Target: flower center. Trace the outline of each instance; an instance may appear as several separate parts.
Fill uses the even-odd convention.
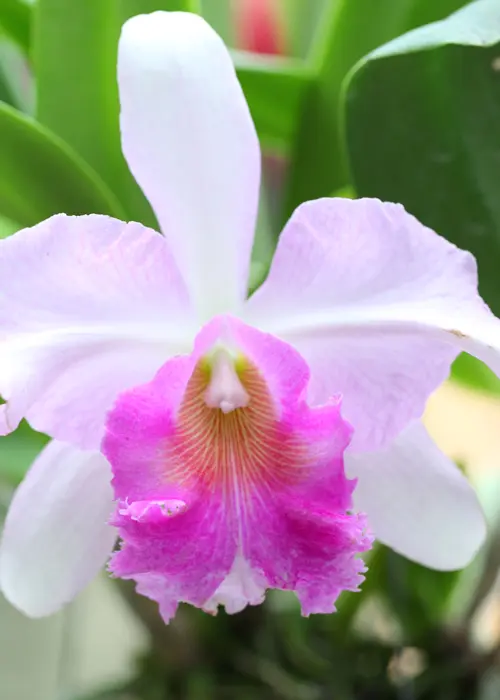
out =
[[[306,446],[283,426],[278,415],[279,410],[272,397],[264,377],[253,363],[241,355],[235,357],[225,350],[219,349],[199,360],[188,382],[177,416],[177,427],[175,435],[169,442],[166,455],[170,480],[182,487],[218,491],[227,500],[247,498],[255,489],[271,493],[276,489],[295,482],[300,479],[307,462],[305,455]]]
[[[225,414],[229,413],[239,408],[243,408],[247,406],[249,402],[249,396],[242,384],[235,367],[235,361],[228,351],[221,349],[217,349],[212,357],[210,370],[211,374],[209,383],[205,393],[205,401],[207,405],[212,408],[218,408]]]

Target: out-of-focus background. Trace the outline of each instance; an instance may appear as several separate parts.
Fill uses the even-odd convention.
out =
[[[0,0],[0,233],[2,237],[60,211],[112,213],[116,197],[127,217],[151,224],[152,215],[127,176],[119,153],[118,112],[115,78],[116,44],[122,22],[130,15],[160,9],[199,10],[233,49],[236,66],[258,130],[264,154],[264,181],[251,284],[254,289],[265,276],[282,223],[300,202],[322,196],[374,196],[403,203],[412,213],[457,244],[474,252],[479,262],[481,292],[497,315],[500,305],[500,0],[287,0]],[[489,541],[464,573],[431,572],[379,546],[369,557],[370,570],[361,594],[343,594],[336,615],[301,618],[293,596],[273,592],[262,606],[233,617],[221,613],[214,618],[184,607],[169,628],[162,623],[153,604],[135,595],[131,586],[101,576],[68,608],[46,620],[29,621],[0,597],[0,700],[452,700],[499,700],[500,688],[500,383],[475,361],[459,357],[449,381],[430,399],[425,422],[441,448],[463,468],[477,489],[489,521]],[[47,439],[25,426],[0,442],[0,517],[4,516],[13,491]]]

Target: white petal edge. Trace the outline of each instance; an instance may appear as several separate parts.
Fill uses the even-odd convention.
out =
[[[132,172],[151,204],[192,295],[202,322],[217,314],[237,312],[245,297],[258,201],[260,174],[260,150],[252,119],[229,54],[221,39],[201,17],[190,13],[160,11],[128,19],[123,27],[119,45],[118,72],[121,112],[122,149]]]
[[[430,568],[444,571],[462,569],[473,559],[486,538],[486,523],[480,503],[471,485],[454,463],[440,451],[421,423],[417,422],[407,427],[390,446],[377,452],[360,454],[346,453],[346,470],[349,477],[359,479],[353,495],[355,509],[367,514],[370,527],[377,539],[408,558]]]
[[[101,453],[80,451],[67,444],[53,441],[41,452],[15,494],[6,519],[0,549],[0,588],[10,603],[28,616],[36,618],[52,614],[74,598],[94,577],[105,564],[116,539],[116,530],[107,524],[113,508],[113,497],[111,485],[111,468]]]

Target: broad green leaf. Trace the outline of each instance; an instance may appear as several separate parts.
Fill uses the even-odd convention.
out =
[[[500,282],[498,273],[500,256],[500,16],[498,0],[478,0],[444,20],[413,31],[378,49],[361,61],[349,76],[345,88],[345,132],[354,185],[359,194],[400,202],[421,220],[459,246],[471,250],[479,261],[480,291],[494,311],[500,314]]]
[[[258,56],[254,54],[234,51],[233,55],[238,75],[251,111],[262,145],[280,150],[288,150],[295,135],[300,107],[310,81],[310,74],[301,62],[291,59]]]
[[[30,51],[31,29],[33,7],[31,3],[26,0],[1,0],[0,7],[0,27],[7,35],[12,40],[20,46],[27,55]]]
[[[121,217],[122,212],[118,203],[97,176],[67,145],[36,122],[10,107],[0,104],[0,215],[17,222],[22,226],[30,226],[56,213],[81,214],[99,212]]]
[[[332,0],[327,5],[325,14],[321,21],[310,58],[311,70],[316,77],[303,106],[292,164],[292,170],[286,206],[285,219],[301,201],[328,195],[348,183],[348,174],[341,142],[339,120],[341,85],[346,74],[361,57],[381,44],[416,26],[441,18],[464,4],[464,0]]]

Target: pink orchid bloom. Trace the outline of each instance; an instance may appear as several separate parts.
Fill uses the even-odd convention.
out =
[[[0,391],[7,402],[1,406],[0,426],[6,434],[25,416],[33,427],[53,437],[16,492],[6,521],[0,553],[0,585],[8,600],[32,617],[50,614],[75,596],[105,564],[119,531],[124,547],[112,557],[112,572],[136,580],[140,591],[158,601],[166,620],[182,599],[211,611],[223,603],[230,612],[261,600],[266,587],[295,589],[305,613],[332,610],[339,590],[357,588],[363,566],[356,556],[370,545],[362,514],[378,539],[414,560],[441,570],[464,567],[484,540],[485,524],[478,501],[464,476],[435,446],[420,422],[427,398],[448,375],[452,361],[464,349],[500,373],[500,324],[478,296],[475,260],[418,222],[400,206],[373,200],[322,199],[300,205],[283,230],[267,281],[247,300],[246,295],[260,181],[260,154],[256,133],[228,52],[215,32],[197,15],[161,12],[128,20],[121,34],[118,63],[123,152],[133,174],[154,208],[163,236],[141,225],[99,216],[55,216],[0,243]]]
[[[352,506],[353,485],[344,475],[343,455],[352,430],[341,418],[338,398],[323,407],[308,408],[304,398],[310,376],[306,363],[291,346],[228,316],[218,316],[201,330],[196,339],[193,353],[169,360],[150,383],[123,393],[110,415],[102,448],[114,470],[113,484],[119,507],[113,521],[123,543],[120,551],[112,557],[110,568],[115,575],[136,580],[138,591],[159,602],[164,621],[169,622],[181,600],[213,613],[222,604],[230,614],[263,601],[266,588],[295,590],[304,614],[333,612],[335,600],[342,590],[357,590],[365,567],[357,555],[371,546],[364,516],[346,513]]]

